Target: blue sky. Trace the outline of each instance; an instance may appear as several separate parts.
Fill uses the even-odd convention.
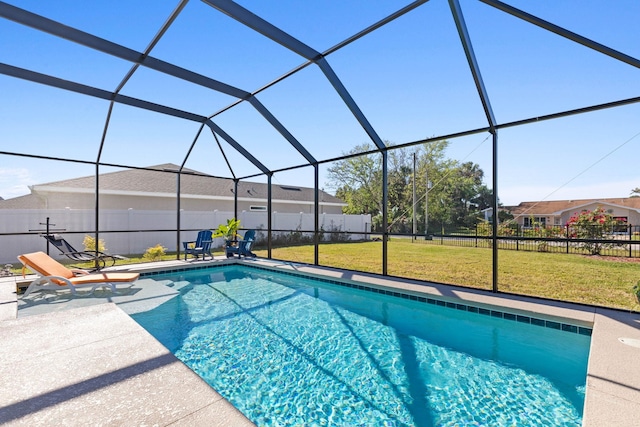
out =
[[[398,144],[487,126],[447,0],[433,0],[326,58],[382,140]],[[640,70],[543,30],[475,0],[459,0],[497,122],[505,123],[592,105],[640,96]],[[629,196],[631,188],[640,187],[637,158],[640,151],[640,105],[632,105],[499,131],[499,199],[507,205],[525,201]],[[252,93],[305,62],[302,58],[199,1],[191,0],[150,55]],[[95,161],[109,106],[105,101],[0,75],[0,151],[91,161]],[[317,159],[335,158],[369,139],[317,66],[310,66],[256,96]],[[130,63],[0,18],[0,62],[113,91],[130,68]],[[237,2],[316,50],[322,52],[404,6],[408,1],[244,1]],[[178,1],[151,1],[9,0],[10,4],[143,52],[176,5]],[[122,105],[114,106],[101,161],[138,167],[182,162],[199,129],[199,124]],[[634,0],[538,2],[510,0],[506,3],[631,56],[640,59],[640,3]],[[235,102],[231,97],[140,67],[121,93],[208,117]],[[277,169],[304,163],[304,159],[246,102],[215,117],[214,121],[270,168]],[[92,166],[0,154],[0,196],[7,198],[29,193],[26,186],[95,173]],[[491,184],[491,139],[485,133],[450,140],[449,157],[479,163]],[[198,139],[186,166],[214,175],[231,176],[209,131],[204,131]],[[311,167],[274,175],[275,183],[313,186]],[[222,142],[238,177],[259,172],[256,168]],[[324,182],[327,166],[321,167],[321,186]]]

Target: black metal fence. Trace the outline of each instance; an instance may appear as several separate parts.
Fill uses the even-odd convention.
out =
[[[499,227],[497,241],[498,249],[543,252],[608,256],[640,258],[640,226],[624,225],[617,225],[608,228],[597,226],[584,226],[580,227],[562,226],[534,227],[530,228],[515,225],[506,227]],[[426,243],[468,247],[483,247],[490,248],[493,244],[492,232],[490,225],[480,224],[473,230],[458,230],[454,232],[441,234],[433,234],[426,239]]]

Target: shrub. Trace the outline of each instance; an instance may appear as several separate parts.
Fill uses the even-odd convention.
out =
[[[163,256],[165,256],[167,248],[163,247],[160,243],[156,245],[148,248],[145,252],[143,256],[143,258],[150,261],[154,261],[161,260]]]
[[[313,233],[304,233],[300,231],[300,227],[297,227],[295,231],[287,232],[274,233],[272,236],[272,246],[287,246],[294,245],[309,244],[313,243]]]
[[[584,210],[579,213],[574,213],[567,223],[570,238],[596,240],[604,240],[613,229],[617,222],[610,213],[607,213],[603,208],[599,207],[592,211]],[[593,255],[599,255],[603,248],[613,246],[610,244],[606,244],[598,242],[582,242],[578,245],[584,248]]]
[[[518,227],[517,223],[509,222],[503,223],[498,223],[498,236],[513,236],[517,235]],[[493,226],[491,222],[486,221],[482,220],[477,224],[476,228],[478,236],[491,236],[493,232]]]
[[[219,224],[217,228],[213,230],[212,238],[223,237],[227,242],[232,241],[239,237],[238,230],[240,227],[240,220],[238,219],[232,218],[227,220],[226,224]]]
[[[322,239],[324,239],[324,232],[327,231],[329,232],[329,241],[334,242],[345,242],[350,240],[350,235],[342,230],[342,225],[337,226],[335,225],[333,219],[330,223],[328,230],[324,230],[321,226],[322,234]]]
[[[96,246],[96,239],[93,237],[89,235],[85,235],[83,242],[84,249],[85,251],[96,252],[94,251],[102,252],[106,252],[106,250],[105,243],[103,239],[99,239],[98,242],[97,249]]]

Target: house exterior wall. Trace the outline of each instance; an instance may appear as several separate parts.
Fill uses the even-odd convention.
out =
[[[233,216],[232,211],[191,211],[185,210],[180,212],[180,235],[175,231],[178,219],[176,211],[124,209],[120,210],[101,210],[99,218],[100,239],[105,241],[107,252],[120,255],[141,254],[148,248],[160,244],[172,251],[176,251],[183,241],[193,240],[197,231],[203,229],[213,229]],[[92,234],[95,227],[95,213],[93,209],[0,209],[0,263],[16,263],[19,254],[46,250],[46,241],[39,235],[46,232],[46,222],[50,224],[50,234],[61,234],[78,250],[83,250],[82,240],[86,234]],[[319,226],[326,231],[344,231],[354,233],[348,236],[353,240],[363,240],[371,230],[371,215],[321,214],[319,218]],[[273,229],[288,230],[313,231],[315,215],[306,213],[274,213],[271,219]],[[268,221],[267,212],[249,212],[245,211],[238,214],[243,229],[266,230]],[[52,247],[50,253],[54,258],[63,259]],[[222,239],[216,239],[214,245],[223,245]]]
[[[592,211],[599,207],[603,208],[608,213],[614,217],[627,217],[627,224],[632,225],[640,225],[640,214],[637,210],[624,207],[613,206],[600,203],[594,203],[580,208],[566,211],[562,215],[562,225],[565,225],[575,213],[579,213],[584,210]]]
[[[99,201],[100,209],[134,209],[175,211],[177,204],[175,197],[171,196],[158,196],[110,194],[101,194]],[[67,193],[61,192],[49,193],[41,192],[37,195],[44,200],[44,207],[50,209],[93,209],[95,205],[94,193]],[[228,199],[220,198],[181,197],[180,209],[194,211],[234,211],[234,202],[232,194]],[[314,213],[314,206],[313,202],[278,201],[272,201],[272,208],[273,212],[292,213]],[[257,200],[238,198],[238,212],[251,211],[257,208],[267,208],[267,200]],[[335,214],[342,214],[342,205],[327,205],[320,203],[320,213]]]
[[[640,226],[640,213],[636,209],[594,202],[594,203],[570,209],[557,214],[532,213],[528,215],[518,215],[515,219],[519,226],[527,227],[532,220],[538,223],[543,223],[542,218],[547,226],[555,225],[558,226],[565,226],[570,219],[574,214],[579,213],[584,210],[592,211],[599,207],[603,208],[605,211],[614,217],[626,217],[628,225]]]

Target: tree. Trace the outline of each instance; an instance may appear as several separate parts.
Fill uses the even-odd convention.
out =
[[[640,187],[637,187],[631,190],[631,196],[629,197],[640,197]]]
[[[412,204],[412,176],[413,164],[412,153],[405,149],[397,149],[388,152],[388,172],[387,176],[388,196],[388,215],[389,231],[402,233],[411,232],[413,219]],[[380,222],[383,218],[377,218]]]
[[[505,210],[499,209],[498,212],[498,219],[500,224],[504,223],[508,223],[511,224],[514,219],[514,215],[510,212]]]
[[[416,179],[417,208],[415,213],[419,232],[424,232],[425,214],[425,199],[427,180],[431,183],[428,193],[428,208],[429,224],[471,227],[479,220],[479,210],[492,206],[492,192],[482,183],[484,173],[477,164],[470,162],[462,163],[446,158],[445,153],[449,143],[444,139],[409,148],[388,150],[387,176],[388,194],[388,214],[389,231],[398,232],[411,232],[414,213],[412,191],[414,176],[413,159],[416,155]],[[381,231],[382,215],[382,155],[375,152],[374,147],[369,144],[363,144],[345,154],[350,155],[365,153],[360,156],[354,156],[334,163],[328,170],[327,187],[335,190],[336,196],[344,200],[348,205],[343,212],[351,214],[371,214],[375,230]]]
[[[467,162],[455,168],[450,176],[449,182],[452,210],[452,219],[454,224],[469,227],[476,223],[478,208],[476,201],[480,193],[480,187],[482,187],[482,181],[484,174],[478,165],[471,162]]]
[[[372,214],[374,226],[378,231],[382,221],[382,154],[371,153],[375,149],[368,143],[357,147],[345,154],[370,153],[348,158],[337,162],[328,169],[327,187],[335,190],[335,195],[349,204],[343,211],[352,214]],[[442,167],[438,165],[444,157],[444,151],[449,143],[445,141],[438,141],[414,148],[392,149],[388,151],[387,175],[388,201],[388,221],[395,232],[406,232],[413,219],[412,198],[413,154],[416,153],[418,166],[418,176],[423,177],[428,167],[438,177],[437,169]],[[426,186],[424,179],[416,181],[419,194],[424,195]]]
[[[360,156],[352,157],[337,162],[328,169],[327,187],[334,189],[337,197],[345,201],[348,205],[342,212],[349,214],[366,214],[377,215],[381,210],[381,198],[382,190],[381,185],[382,167],[380,154],[364,154]],[[373,147],[367,143],[356,147],[346,154],[348,155],[372,151]]]

